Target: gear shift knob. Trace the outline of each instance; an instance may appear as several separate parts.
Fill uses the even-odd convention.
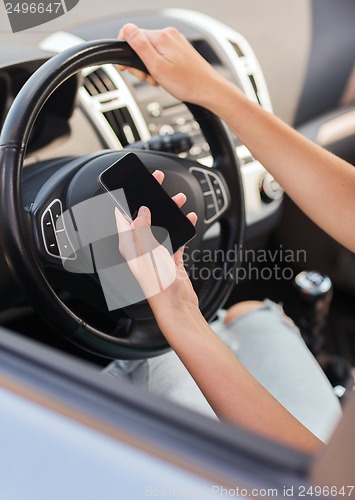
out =
[[[314,352],[319,351],[323,343],[322,331],[325,326],[329,311],[329,307],[333,296],[333,289],[331,279],[326,275],[313,271],[303,271],[295,277],[294,283],[302,302],[302,313],[300,319],[300,327],[306,341]]]
[[[295,284],[299,291],[301,295],[305,300],[309,302],[313,302],[318,300],[332,293],[332,283],[330,279],[327,275],[314,271],[304,271],[295,276]]]
[[[295,277],[294,284],[297,290],[302,303],[302,312],[299,319],[299,325],[303,338],[312,352],[328,378],[334,389],[335,394],[339,397],[343,397],[346,393],[352,390],[353,384],[353,377],[351,373],[351,366],[345,359],[337,355],[329,354],[323,349],[325,341],[323,334],[325,328],[333,293],[332,282],[328,276],[314,271],[303,271]]]

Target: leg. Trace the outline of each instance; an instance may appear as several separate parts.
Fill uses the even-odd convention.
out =
[[[255,311],[263,306],[263,302],[259,301],[244,301],[235,304],[228,309],[224,317],[224,323],[227,324],[239,318],[245,314]]]
[[[209,417],[217,419],[216,415],[205,398],[197,385],[174,351],[171,351],[158,357],[142,360],[134,361],[116,360],[109,364],[104,370],[105,373],[116,378],[124,379],[136,385],[140,385],[144,387],[149,391],[173,402]]]
[[[253,301],[236,304],[227,311],[221,311],[217,320],[210,325],[251,373],[299,420],[322,440],[327,440],[341,414],[339,402],[333,393],[330,385],[319,366],[305,345],[297,329],[291,320],[284,315],[280,307],[270,301],[260,302]],[[165,398],[216,419],[215,414],[184,366],[173,351],[158,357],[140,361],[113,361],[105,370],[109,375],[129,380],[134,383],[142,385],[152,392]]]
[[[285,316],[280,306],[269,301],[262,302],[250,302],[238,304],[228,310],[224,319],[224,324],[219,332],[220,337],[228,345],[243,364],[276,399],[282,404],[300,421],[322,440],[327,440],[341,415],[340,405],[325,375],[303,341],[297,328],[289,318]]]

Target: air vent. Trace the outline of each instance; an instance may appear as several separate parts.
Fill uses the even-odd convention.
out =
[[[127,97],[124,91],[121,87],[110,74],[105,66],[96,68],[84,76],[83,87],[89,96],[97,112],[99,112],[106,121],[119,141],[122,147],[132,144],[137,141],[141,140],[137,127],[127,104]]]
[[[109,111],[103,112],[103,114],[109,124],[119,140],[122,146],[124,147],[135,142],[140,140],[140,137],[134,122],[130,113],[127,107],[121,107]]]
[[[108,92],[117,90],[116,86],[103,68],[99,68],[94,71],[86,76],[84,80],[84,87],[91,96],[94,96]]]
[[[257,100],[259,104],[262,104],[261,101],[258,88],[256,83],[254,75],[250,74],[248,76],[251,84],[255,93]]]
[[[232,42],[230,42],[235,51],[239,57],[244,57],[245,55],[241,48],[240,47],[237,43],[230,41]]]
[[[263,105],[258,86],[258,78],[256,74],[257,70],[257,62],[254,55],[245,46],[245,50],[242,49],[240,44],[235,41],[230,40],[229,42],[238,56],[239,60],[239,69],[243,71],[244,75],[247,79],[245,83],[249,82],[251,86],[252,91],[254,95],[252,95],[245,89],[247,94],[250,97],[261,105]]]

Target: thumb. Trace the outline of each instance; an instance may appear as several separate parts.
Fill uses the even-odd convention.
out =
[[[153,46],[144,31],[140,29],[135,25],[130,23],[125,25],[122,29],[120,33],[120,37],[126,40],[132,48],[138,55],[142,60],[148,69],[152,63],[158,58],[161,57],[160,55]]]
[[[131,23],[126,23],[120,30],[118,36],[119,39],[123,39],[125,40],[135,33],[139,29],[135,24]]]
[[[151,223],[151,213],[148,207],[142,205],[139,209],[137,216],[134,220],[134,226],[135,228],[140,227],[150,227]]]
[[[134,232],[133,230],[135,244],[137,251],[138,255],[142,255],[149,252],[153,251],[159,245],[153,236],[151,229],[151,213],[148,207],[142,206],[139,210],[137,216],[133,222]]]

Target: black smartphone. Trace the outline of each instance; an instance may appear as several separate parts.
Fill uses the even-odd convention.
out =
[[[145,205],[150,209],[152,218],[152,227],[163,228],[168,232],[173,252],[175,252],[193,238],[196,233],[195,228],[166,192],[160,185],[145,166],[138,156],[132,153],[128,153],[100,174],[98,181],[102,187],[111,195],[120,211],[130,220],[135,218],[140,207]]]

